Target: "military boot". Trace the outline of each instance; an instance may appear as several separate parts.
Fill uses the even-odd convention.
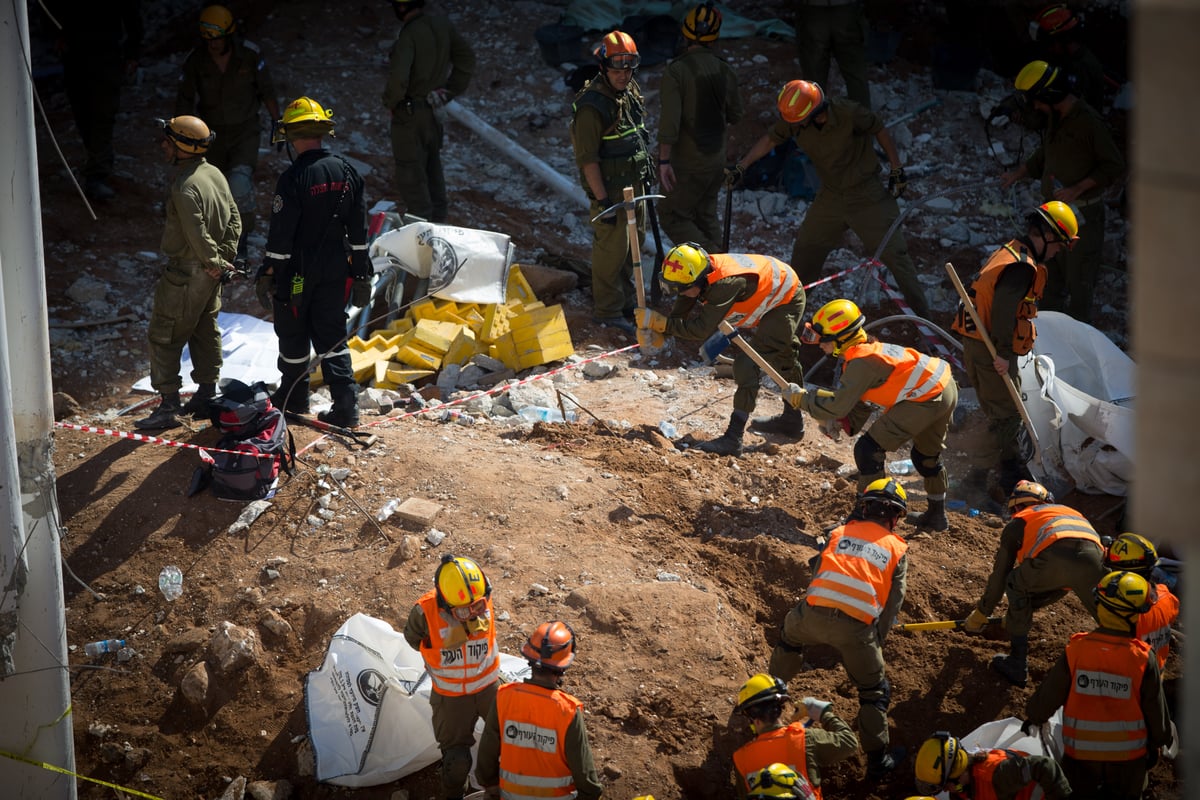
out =
[[[216,394],[216,388],[215,383],[200,383],[197,390],[181,409],[182,415],[198,418],[210,417],[210,407],[209,402]]]
[[[163,430],[179,426],[178,416],[182,411],[182,406],[179,392],[162,393],[159,405],[150,416],[134,421],[134,426],[140,430]]]
[[[318,413],[318,419],[330,425],[345,428],[353,428],[359,425],[359,415],[357,407],[357,396],[356,387],[352,384],[331,387],[330,391],[333,398],[333,406],[330,410]]]
[[[916,527],[934,531],[948,531],[949,525],[945,510],[945,498],[937,499],[930,498],[925,512],[911,520]]]
[[[758,433],[777,434],[784,437],[796,440],[802,439],[804,434],[804,420],[802,412],[785,402],[781,414],[771,417],[760,417],[753,419],[750,423],[750,429]]]
[[[1006,655],[1000,655],[994,656],[991,662],[991,667],[1008,681],[1014,685],[1022,688],[1026,686],[1028,677],[1027,659],[1028,649],[1028,636],[1013,636],[1011,642],[1010,653]]]
[[[701,451],[725,455],[740,455],[742,451],[742,442],[749,415],[745,411],[735,410],[731,415],[726,431],[716,439],[695,443],[694,448]]]
[[[309,383],[306,374],[296,377],[283,376],[279,387],[271,396],[271,402],[273,406],[284,411],[300,414],[309,414]]]

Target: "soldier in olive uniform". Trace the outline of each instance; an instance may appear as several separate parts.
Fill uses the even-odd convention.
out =
[[[448,204],[440,152],[443,141],[443,127],[433,111],[466,90],[475,64],[475,57],[469,45],[446,17],[425,14],[425,0],[389,0],[402,26],[391,52],[388,78],[382,98],[383,104],[391,113],[391,135],[396,187],[408,213],[433,222],[443,222],[447,219]]]
[[[1072,93],[1086,101],[1096,112],[1101,112],[1103,108],[1105,81],[1104,67],[1098,57],[1082,40],[1082,26],[1080,17],[1063,4],[1055,4],[1042,9],[1035,18],[1036,26],[1035,41],[1044,53],[1044,60],[1065,68],[1072,82]]]
[[[206,46],[191,51],[184,62],[177,89],[176,115],[195,114],[206,120],[217,137],[205,157],[225,174],[242,217],[243,227],[236,262],[244,264],[246,257],[246,239],[254,227],[256,208],[253,176],[257,165],[261,133],[258,109],[264,104],[272,120],[279,118],[280,111],[274,86],[264,59],[254,43],[234,39],[235,24],[233,16],[227,8],[215,4],[204,9],[200,18],[200,35]]]
[[[695,242],[710,252],[723,252],[726,248],[722,241],[717,206],[726,160],[726,125],[738,123],[744,113],[736,75],[731,67],[713,52],[711,46],[719,36],[722,15],[710,3],[693,8],[684,19],[683,34],[687,44],[685,52],[666,67],[660,87],[662,107],[658,136],[659,150],[659,179],[665,197],[658,208],[663,229],[675,243]]]
[[[1091,321],[1095,285],[1101,262],[1105,222],[1104,190],[1118,180],[1125,171],[1125,162],[1106,125],[1092,107],[1072,93],[1062,70],[1043,61],[1034,61],[1024,67],[1014,83],[1019,94],[1023,93],[1034,108],[1048,116],[1048,126],[1042,135],[1042,143],[1024,164],[1002,175],[1001,182],[1005,189],[1021,179],[1032,178],[1040,180],[1042,197],[1047,201],[1057,200],[1073,206],[1079,223],[1079,242],[1068,251],[1059,254],[1051,265],[1043,298],[1039,306],[1043,310],[1064,311],[1081,322]]]
[[[809,157],[819,176],[821,187],[806,213],[793,246],[791,263],[806,286],[819,279],[827,254],[840,245],[847,226],[856,233],[869,253],[874,253],[899,215],[897,200],[907,183],[895,145],[879,116],[857,102],[842,98],[827,98],[819,85],[806,81],[790,81],[779,94],[778,106],[781,117],[735,166],[728,179],[736,183],[746,168],[791,137]],[[885,244],[880,259],[889,268],[910,308],[919,316],[928,318],[928,305],[902,233],[896,229]],[[880,143],[892,167],[886,190],[880,181],[878,160],[872,147],[872,139]]]
[[[866,35],[867,25],[860,0],[798,0],[796,14],[796,40],[802,77],[821,86],[828,86],[831,59],[835,59],[846,85],[846,96],[865,107],[871,107],[869,86],[867,78]]]
[[[207,414],[207,400],[214,396],[222,362],[221,335],[217,322],[221,301],[222,280],[231,269],[241,231],[240,215],[226,179],[218,169],[206,161],[204,154],[215,138],[205,123],[194,116],[179,116],[162,123],[161,148],[166,159],[176,168],[166,206],[166,223],[160,248],[169,259],[156,285],[152,313],[148,328],[152,386],[161,396],[160,406],[149,416],[134,422],[141,430],[161,430],[177,426],[179,414]],[[187,344],[193,365],[191,376],[200,386],[186,406],[181,406],[179,393],[182,383],[180,376],[181,353]]]
[[[600,73],[586,84],[574,101],[570,133],[582,185],[591,203],[589,216],[594,217],[614,203],[622,200],[624,187],[633,185],[636,197],[644,194],[652,174],[647,133],[644,127],[644,100],[633,74],[640,61],[635,42],[629,34],[614,30],[605,36],[595,53],[600,62]],[[593,239],[591,271],[595,321],[632,333],[636,330],[630,319],[636,306],[635,288],[632,284],[632,255],[625,214],[611,214],[592,223]],[[645,232],[644,205],[639,204],[637,211],[637,247],[641,247]]]

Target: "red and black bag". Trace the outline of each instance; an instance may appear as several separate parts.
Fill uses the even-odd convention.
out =
[[[201,468],[206,474],[193,481],[193,494],[205,485],[211,485],[214,494],[221,499],[236,501],[250,501],[274,496],[280,471],[291,474],[295,456],[295,447],[283,413],[272,406],[267,388],[261,381],[249,386],[237,380],[222,381],[222,393],[210,400],[210,416],[214,426],[225,434],[216,444],[216,452],[200,451],[206,466]]]

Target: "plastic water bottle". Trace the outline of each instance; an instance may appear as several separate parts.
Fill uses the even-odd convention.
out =
[[[440,419],[443,422],[453,422],[462,425],[468,426],[476,424],[476,419],[468,413],[455,409],[446,409],[441,412]]]
[[[163,568],[159,575],[158,584],[160,589],[165,597],[169,601],[173,601],[179,598],[182,594],[183,575],[177,566],[170,565]]]
[[[90,657],[94,657],[108,653],[115,653],[125,646],[125,640],[121,639],[109,639],[105,640],[93,642],[85,644],[84,649],[85,653]]]
[[[897,475],[907,475],[912,474],[915,470],[913,463],[910,459],[889,462],[887,470],[890,474]]]
[[[382,506],[376,515],[376,520],[380,522],[386,521],[397,510],[401,503],[399,499],[393,498]]]
[[[679,435],[676,426],[668,420],[661,420],[658,426],[658,429],[663,436],[670,440],[676,439]]]
[[[523,419],[527,421],[534,422],[538,421],[560,423],[565,421],[562,412],[558,409],[530,405],[522,407],[517,414]],[[571,411],[567,413],[566,421],[573,421],[577,418],[575,412]]]

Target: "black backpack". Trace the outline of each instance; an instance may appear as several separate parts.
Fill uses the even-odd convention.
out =
[[[221,393],[210,400],[210,417],[214,426],[224,434],[216,445],[216,450],[234,452],[214,452],[200,451],[206,466],[197,469],[189,496],[209,485],[218,498],[235,501],[248,501],[272,497],[276,488],[279,471],[291,474],[295,456],[294,443],[282,411],[273,407],[266,385],[260,382],[249,385],[231,378],[221,383]]]

